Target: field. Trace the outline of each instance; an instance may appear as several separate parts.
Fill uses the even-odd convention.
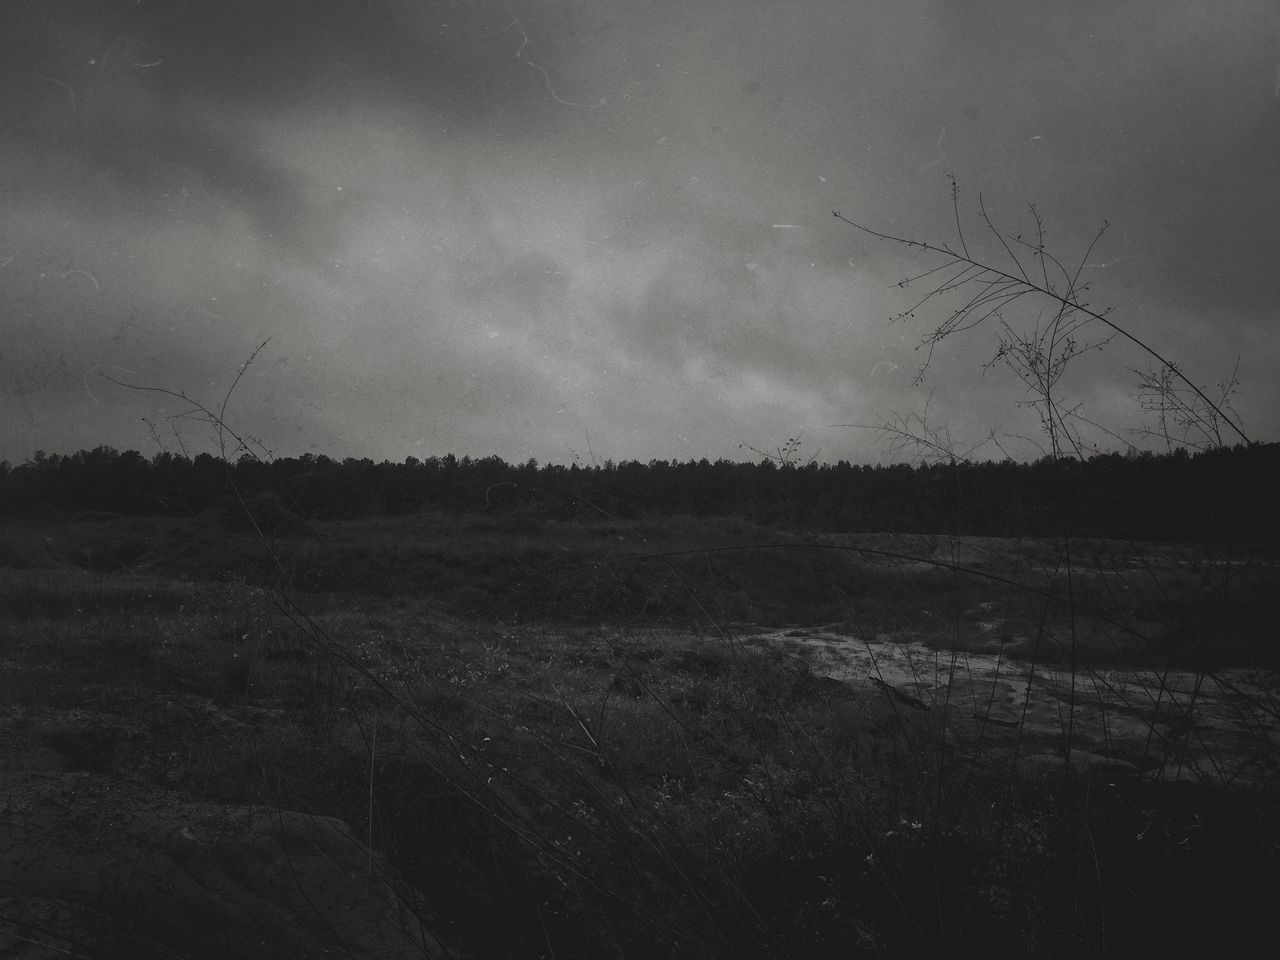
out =
[[[5,522],[0,535],[0,957],[617,957],[1086,956],[1233,948],[1270,933],[1268,912],[1280,875],[1280,713],[1280,558],[1274,548],[788,531],[727,519],[556,521],[531,517],[429,514],[253,529],[234,522],[101,516]]]

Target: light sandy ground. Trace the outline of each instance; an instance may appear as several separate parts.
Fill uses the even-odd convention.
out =
[[[1077,758],[1112,770],[1168,779],[1196,779],[1224,785],[1245,785],[1276,775],[1272,765],[1280,754],[1280,677],[1254,671],[1229,669],[1209,674],[1126,669],[1072,673],[1057,667],[1031,664],[994,653],[949,652],[909,639],[882,634],[870,641],[821,630],[790,629],[760,635],[757,640],[780,645],[807,659],[813,672],[871,690],[886,684],[934,712],[945,711],[947,729],[963,742],[998,731],[1022,730],[1029,750],[1065,755],[1067,737]]]

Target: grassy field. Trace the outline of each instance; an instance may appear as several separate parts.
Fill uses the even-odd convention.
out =
[[[561,957],[1088,956],[1230,946],[1267,932],[1268,906],[1280,874],[1277,793],[1278,558],[1269,549],[907,536],[831,537],[727,521],[558,523],[509,517],[417,516],[252,531],[218,523],[100,517],[7,524],[0,532],[0,697],[13,724],[59,721],[64,768],[122,781],[145,781],[198,798],[339,816],[379,854],[405,905],[457,956]],[[921,644],[955,668],[967,654],[1056,670],[1058,679],[1142,668],[1242,685],[1238,742],[1255,751],[1247,784],[1186,775],[1170,783],[1159,768],[1111,756],[1067,715],[1053,728],[1002,721],[973,734],[973,719],[898,683],[852,683],[826,674],[804,638],[817,627],[835,644]],[[1196,695],[1130,711],[1165,741],[1196,736]]]

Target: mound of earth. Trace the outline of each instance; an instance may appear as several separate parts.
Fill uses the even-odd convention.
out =
[[[0,737],[4,789],[0,801],[0,957],[36,960],[58,957],[158,957],[200,960],[334,957],[397,958],[434,953],[438,946],[402,906],[370,851],[341,820],[256,806],[198,802],[168,790],[96,773],[62,770],[47,748],[23,745]]]

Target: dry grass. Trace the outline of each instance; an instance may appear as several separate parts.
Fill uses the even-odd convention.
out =
[[[103,775],[146,778],[205,797],[266,802],[341,816],[389,857],[406,897],[443,937],[474,956],[639,956],[1060,955],[1197,939],[1181,912],[1196,896],[1243,924],[1252,899],[1221,892],[1222,873],[1276,869],[1272,793],[1241,794],[1186,784],[1180,794],[1142,780],[1111,783],[1021,764],[1029,749],[968,755],[936,712],[916,712],[882,691],[864,692],[814,674],[803,642],[768,642],[716,615],[766,610],[867,635],[908,632],[940,646],[990,642],[976,624],[986,616],[1051,626],[1078,662],[1132,659],[1099,624],[1123,615],[1160,628],[1222,612],[1186,586],[1217,581],[1156,549],[1136,569],[1097,565],[1074,602],[1110,606],[1066,629],[1051,548],[1039,542],[1015,557],[1007,544],[869,541],[863,547],[930,558],[942,551],[1002,580],[829,548],[746,550],[754,533],[715,531],[719,554],[644,560],[663,530],[627,541],[634,528],[546,530],[509,539],[490,521],[467,543],[427,544],[442,528],[427,520],[418,532],[350,524],[278,551],[296,586],[336,555],[349,583],[397,569],[391,590],[302,592],[268,575],[263,587],[225,578],[224,552],[165,539],[153,565],[109,574],[66,566],[0,570],[0,692],[26,716],[93,716],[102,736],[79,744],[83,767]],[[505,617],[441,613],[439,580],[457,576],[481,598],[518,598]],[[1227,603],[1239,635],[1249,637],[1269,607]],[[1255,563],[1226,582],[1253,590],[1274,569]],[[206,562],[202,577],[175,579],[164,557]],[[1187,639],[1157,649],[1201,657]],[[1169,571],[1174,589],[1138,588]],[[687,529],[667,544],[685,550],[698,536]],[[1028,596],[1003,583],[1015,573],[1034,589]],[[1162,933],[1173,919],[1185,923],[1178,938]],[[520,569],[527,595],[505,581]],[[413,592],[424,569],[437,579]],[[637,614],[630,590],[649,601]],[[572,625],[594,609],[595,623]]]

